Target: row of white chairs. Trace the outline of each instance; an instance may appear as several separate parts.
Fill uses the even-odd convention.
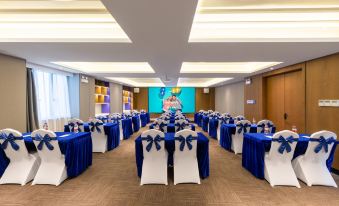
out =
[[[305,154],[299,156],[293,160],[292,160],[299,136],[298,134],[287,130],[286,130],[275,133],[272,137],[272,141],[270,151],[265,153],[264,164],[265,162],[264,173],[265,179],[269,182],[272,187],[278,185],[286,185],[300,187],[300,185],[297,178],[305,182],[308,186],[319,185],[337,187],[337,186],[327,167],[326,162],[329,157],[331,151],[337,137],[335,133],[328,131],[322,131],[314,133],[310,136],[310,141],[308,144]]]
[[[168,185],[167,169],[168,167],[168,153],[165,147],[165,143],[164,139],[165,135],[163,132],[156,130],[152,129],[144,132],[141,134],[143,150],[143,154],[144,158],[143,160],[141,180],[141,185],[148,184],[163,184]],[[194,131],[186,129],[175,133],[175,150],[173,158],[174,176],[174,185],[181,183],[195,183],[200,184],[200,180],[198,164],[197,157],[197,133]]]
[[[67,168],[65,162],[65,156],[61,153],[58,142],[56,138],[56,134],[52,131],[40,129],[32,132],[31,136],[38,152],[29,153],[26,147],[22,133],[12,129],[4,129],[0,131],[0,143],[10,161],[0,180],[0,184],[19,184],[24,185],[33,180],[32,185],[39,184],[50,184],[58,186],[67,178]]]

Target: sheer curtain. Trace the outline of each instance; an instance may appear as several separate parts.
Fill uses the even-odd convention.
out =
[[[34,70],[34,73],[37,97],[38,116],[40,129],[46,121],[50,130],[57,131],[63,131],[64,123],[65,125],[71,116],[67,76],[61,74],[57,74],[40,70]]]

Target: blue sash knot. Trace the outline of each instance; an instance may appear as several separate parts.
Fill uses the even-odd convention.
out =
[[[185,129],[186,125],[186,123],[181,123],[183,124],[177,123],[176,126],[178,127],[177,130],[178,131]]]
[[[101,133],[102,132],[99,126],[104,124],[100,123],[100,122],[93,123],[95,122],[91,122],[91,123],[88,124],[91,126],[91,132],[94,132],[95,130],[99,133]]]
[[[8,142],[10,143],[12,148],[16,151],[18,151],[20,147],[19,146],[15,141],[16,140],[21,140],[24,138],[22,137],[16,137],[11,133],[7,135],[5,133],[1,133],[0,135],[0,139],[3,139],[4,141],[1,145],[4,150],[7,148]]]
[[[243,133],[247,133],[248,126],[249,127],[251,126],[247,123],[243,124],[238,124],[235,126],[239,127],[238,131],[237,131],[239,135],[243,130]]]
[[[324,149],[327,154],[328,150],[328,145],[329,145],[337,141],[333,138],[335,137],[330,137],[326,139],[325,137],[321,136],[320,135],[319,139],[310,139],[310,141],[316,141],[320,143],[315,147],[314,151],[316,152],[314,153],[319,153],[322,149],[323,147]]]
[[[142,142],[144,140],[145,140],[149,143],[148,144],[146,147],[147,152],[150,152],[151,149],[154,142],[154,144],[158,152],[161,148],[161,147],[159,143],[161,143],[159,142],[165,139],[163,138],[161,138],[160,135],[157,135],[157,136],[153,138],[152,136],[148,135],[146,136],[148,137],[141,137]]]
[[[183,151],[186,143],[188,148],[190,150],[191,150],[193,146],[191,145],[193,144],[191,144],[193,140],[197,140],[197,137],[193,137],[192,135],[187,136],[186,138],[181,135],[179,137],[175,137],[175,141],[176,140],[180,142],[180,147],[179,145],[180,151]]]
[[[43,137],[39,134],[36,135],[36,136],[31,139],[35,140],[40,142],[39,143],[37,147],[38,150],[42,150],[42,149],[45,144],[46,146],[49,150],[54,150],[54,148],[52,144],[51,145],[50,141],[57,140],[57,137],[51,137],[47,134],[43,135],[45,136]]]
[[[286,150],[287,153],[291,152],[291,145],[294,141],[298,141],[298,139],[294,138],[292,137],[294,136],[287,137],[286,139],[282,136],[280,136],[280,137],[276,139],[272,139],[272,141],[276,141],[280,143],[281,143],[279,148],[278,149],[279,153],[284,154],[282,153]]]

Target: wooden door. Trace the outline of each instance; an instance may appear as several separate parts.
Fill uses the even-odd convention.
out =
[[[284,74],[284,83],[285,87],[284,92],[284,96],[285,101],[284,108],[286,116],[285,123],[285,129],[291,130],[293,125],[297,127],[299,133],[305,132],[305,88],[303,72],[300,70],[295,71]]]
[[[284,117],[284,74],[280,75],[277,75],[266,78],[266,119],[272,120],[277,129],[277,131],[281,130],[285,128]]]

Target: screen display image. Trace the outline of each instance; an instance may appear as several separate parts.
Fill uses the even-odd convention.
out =
[[[195,113],[195,88],[187,87],[150,87],[148,96],[149,100],[149,113],[161,113],[167,111],[171,111],[176,112],[174,111],[179,110],[185,113]]]

